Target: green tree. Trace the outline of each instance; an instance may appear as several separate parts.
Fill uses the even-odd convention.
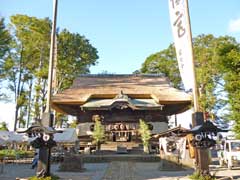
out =
[[[39,77],[38,74],[47,69],[48,52],[48,48],[50,33],[50,21],[46,19],[38,19],[34,17],[30,17],[23,15],[16,15],[11,17],[11,22],[12,34],[13,40],[10,47],[11,48],[11,52],[8,57],[4,61],[2,70],[6,74],[5,79],[8,83],[8,87],[14,94],[14,98],[16,106],[15,111],[15,117],[14,130],[16,130],[17,124],[19,121],[23,122],[23,118],[26,114],[26,110],[30,113],[27,114],[30,115],[32,92],[33,82],[41,82],[44,77],[44,82],[37,86],[41,86],[40,91],[43,95],[43,99],[46,93],[44,90],[46,82],[47,75]],[[38,91],[36,91],[36,98],[38,95]],[[41,71],[37,71],[40,69],[37,67],[41,67]]]
[[[80,74],[84,74],[89,73],[89,69],[91,65],[95,65],[97,62],[98,57],[96,48],[93,47],[89,42],[89,40],[77,33],[71,33],[65,29],[63,31],[59,33],[57,38],[58,40],[57,47],[58,51],[57,62],[57,90],[55,91],[61,91],[65,89],[70,87],[72,84],[74,79]]]
[[[218,61],[220,57],[218,53],[217,52],[218,46],[220,45],[219,38],[217,38],[210,34],[211,35],[200,35],[195,38],[194,39],[194,48],[195,64],[197,83],[197,88],[198,86],[200,92],[199,99],[199,104],[202,112],[208,112],[211,116],[215,114],[218,109],[219,103],[218,103],[221,97],[219,96],[218,95],[219,91],[217,93],[217,89],[218,90],[222,89],[223,87],[221,83],[222,78],[222,74],[221,69],[217,68],[218,64]]]
[[[93,135],[92,134],[95,144],[96,142],[97,147],[97,151],[99,151],[101,146],[101,144],[104,140],[105,136],[105,132],[104,127],[101,123],[101,119],[99,115],[94,115],[93,118],[94,122],[95,120]]]
[[[224,85],[224,90],[226,91],[227,95],[226,101],[227,101],[229,106],[227,115],[226,115],[229,120],[231,120],[235,121],[234,126],[234,130],[237,135],[238,138],[240,138],[240,111],[239,113],[240,105],[240,45],[234,38],[226,36],[227,37],[220,37],[219,39],[221,43],[218,48],[218,53],[220,57],[219,60],[219,64],[218,64],[221,69],[223,73]]]
[[[11,37],[9,32],[6,28],[4,22],[4,18],[0,18],[0,59],[2,59],[9,50],[9,45],[11,41]]]
[[[201,111],[210,113],[210,117],[216,118],[217,112],[221,110],[225,105],[226,107],[226,102],[221,94],[224,92],[224,82],[225,84],[224,75],[225,74],[223,71],[220,60],[224,59],[226,60],[225,56],[229,55],[229,47],[235,46],[236,43],[229,37],[215,37],[210,34],[208,35],[200,35],[193,39],[194,50],[195,70],[196,70],[197,86],[200,91],[199,106],[200,104]],[[174,47],[171,44],[167,49],[152,55],[147,58],[142,67],[141,72],[146,73],[157,73],[162,74],[170,79],[174,87],[182,88],[182,85],[175,55]],[[223,39],[227,39],[224,42]]]
[[[4,55],[4,59],[0,61],[0,69],[1,75],[0,80],[3,79],[6,83],[8,88],[14,95],[14,99],[16,106],[14,131],[16,130],[17,124],[29,124],[30,119],[40,119],[42,114],[45,110],[47,87],[49,52],[51,28],[51,22],[48,18],[40,19],[19,14],[17,15],[11,16],[11,40],[8,53]],[[89,69],[91,65],[95,65],[97,62],[97,51],[84,36],[82,36],[77,33],[71,33],[65,29],[56,35],[58,35],[57,47],[58,51],[57,68],[57,77],[58,83],[55,92],[63,90],[69,87],[78,75],[84,73],[89,73]]]
[[[5,122],[1,122],[0,125],[0,130],[9,131],[7,125],[7,123]]]
[[[5,57],[10,48],[9,46],[11,42],[11,36],[9,32],[6,28],[4,22],[4,18],[0,18],[0,86],[3,87],[2,81],[5,77],[4,71],[2,69],[3,64],[3,60]],[[5,99],[6,95],[2,92],[1,93],[2,87],[0,90],[0,100],[3,99]]]
[[[153,54],[148,57],[147,58],[143,64],[142,63],[141,73],[152,74],[160,74],[168,78],[173,86],[177,88],[183,88],[179,71],[176,59],[176,55],[174,46],[172,43],[168,48],[161,51],[157,53]]]
[[[139,126],[139,133],[140,133],[144,148],[144,152],[147,153],[149,153],[149,141],[151,137],[151,133],[149,129],[149,126],[148,125],[144,120],[140,119],[139,122],[140,123]]]

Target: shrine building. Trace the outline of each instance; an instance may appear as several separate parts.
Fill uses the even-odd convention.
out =
[[[145,120],[149,125],[152,134],[160,133],[168,129],[168,116],[169,116],[183,112],[190,108],[191,102],[191,96],[184,92],[172,87],[167,78],[159,75],[138,75],[134,74],[128,75],[121,75],[99,74],[97,75],[81,75],[74,81],[72,86],[64,91],[53,96],[52,101],[52,107],[57,111],[69,115],[75,116],[78,122],[78,126],[79,132],[78,136],[81,143],[81,138],[83,139],[91,135],[94,125],[92,118],[95,115],[99,115],[105,128],[106,137],[108,141],[116,142],[114,141],[127,142],[135,141],[140,138],[138,132],[139,124],[139,119]]]

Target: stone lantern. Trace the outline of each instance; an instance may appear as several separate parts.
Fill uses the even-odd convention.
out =
[[[210,121],[205,121],[203,124],[195,126],[195,127],[191,129],[188,133],[194,134],[193,135],[194,137],[190,144],[194,145],[192,146],[201,149],[206,149],[211,147],[215,145],[216,143],[216,142],[213,137],[216,136],[218,132],[226,132],[229,130],[224,130],[219,128],[216,126]]]
[[[56,130],[51,127],[46,127],[40,124],[41,123],[36,123],[38,124],[33,125],[26,130],[24,131],[20,131],[17,133],[27,133],[29,137],[37,137],[32,141],[30,142],[31,146],[36,149],[39,149],[39,157],[37,171],[36,176],[39,177],[45,177],[50,175],[50,156],[51,148],[55,146],[56,146],[56,142],[54,141],[53,136],[56,133],[61,133],[64,131]]]

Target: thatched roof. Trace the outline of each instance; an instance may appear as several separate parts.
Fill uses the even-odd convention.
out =
[[[66,106],[72,106],[72,107],[76,105],[80,106],[94,99],[111,99],[115,98],[118,94],[122,93],[126,95],[132,99],[152,99],[156,101],[156,103],[163,105],[170,104],[179,104],[183,105],[179,111],[182,111],[187,109],[191,102],[191,97],[187,94],[170,86],[168,80],[162,76],[156,75],[82,75],[75,80],[71,88],[64,91],[53,96],[52,101],[52,106],[57,110],[62,112],[69,113]]]

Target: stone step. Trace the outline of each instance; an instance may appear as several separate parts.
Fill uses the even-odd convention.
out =
[[[86,163],[101,163],[106,162],[121,161],[125,161],[142,162],[160,162],[161,159],[159,155],[141,154],[117,154],[115,155],[83,155],[83,162]]]
[[[101,145],[101,147],[102,150],[117,150],[117,147],[125,147],[129,150],[133,149],[137,149],[140,145],[139,143],[131,142],[123,142],[125,143],[121,142],[108,142]]]

